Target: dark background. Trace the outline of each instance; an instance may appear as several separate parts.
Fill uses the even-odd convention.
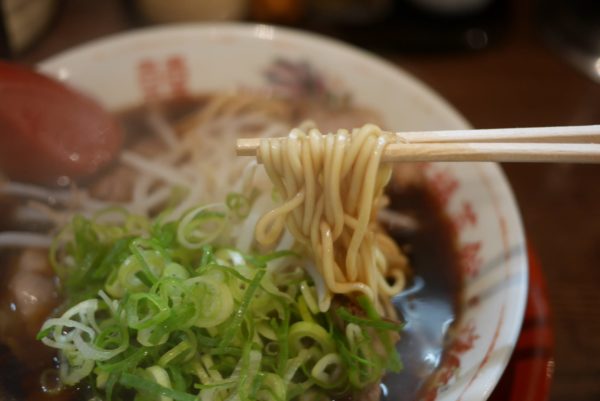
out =
[[[368,29],[300,21],[295,23],[349,39],[379,53],[431,86],[450,102],[477,128],[590,124],[600,124],[600,84],[574,68],[549,47],[542,37],[542,33],[552,29],[551,3],[566,5],[586,1],[548,0],[536,9],[530,0],[512,0],[490,13],[464,20],[442,18],[432,25],[443,27],[432,33],[418,31],[428,23],[404,16],[406,24],[395,20],[373,25]],[[600,165],[548,164],[504,164],[504,169],[513,187],[520,206],[529,240],[539,256],[548,286],[556,340],[554,377],[550,399],[570,401],[600,400]],[[140,20],[124,11],[123,2],[112,0],[67,0],[62,3],[51,26],[32,48],[14,58],[20,62],[32,64],[69,47],[103,36],[139,26]],[[567,28],[584,34],[584,47],[599,41],[577,18],[567,21]],[[597,8],[583,16],[600,27],[600,17]],[[421,43],[410,41],[410,31]],[[466,34],[473,27],[475,36]],[[593,0],[587,4],[600,4],[598,0]],[[559,15],[565,15],[566,10],[559,10]],[[481,31],[487,35],[481,40]]]

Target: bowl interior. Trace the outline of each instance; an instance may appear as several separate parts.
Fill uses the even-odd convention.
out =
[[[272,88],[273,78],[267,71],[281,59],[293,63],[301,73],[310,72],[323,82],[327,95],[345,98],[379,111],[386,127],[395,130],[454,129],[467,128],[469,124],[452,107],[427,87],[399,69],[364,52],[325,38],[262,25],[238,25],[217,24],[199,26],[189,25],[148,29],[100,40],[53,57],[39,65],[42,71],[67,82],[96,98],[110,110],[119,110],[154,98],[246,88]],[[502,374],[519,334],[527,294],[527,260],[523,230],[514,197],[499,167],[491,163],[431,163],[426,168],[428,184],[442,203],[456,230],[465,290],[462,298],[463,314],[452,343],[445,349],[451,363],[445,360],[436,377],[437,385],[429,395],[436,400],[481,400],[487,398]],[[286,90],[307,91],[305,87],[290,85]]]

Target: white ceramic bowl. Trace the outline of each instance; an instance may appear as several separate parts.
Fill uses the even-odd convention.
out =
[[[89,93],[110,109],[116,110],[143,102],[146,97],[167,96],[183,92],[202,93],[218,90],[233,90],[240,87],[263,88],[267,85],[263,72],[277,58],[306,62],[336,90],[351,94],[355,102],[380,111],[386,126],[399,130],[452,129],[466,128],[469,124],[452,107],[432,91],[403,71],[367,53],[322,37],[263,25],[216,25],[190,25],[156,28],[123,34],[93,42],[58,55],[41,64],[40,69]],[[433,163],[427,170],[428,183],[445,205],[446,212],[458,229],[458,239],[465,290],[463,295],[464,313],[457,327],[458,336],[445,352],[450,356],[437,375],[438,387],[427,395],[429,401],[474,400],[479,401],[487,398],[500,378],[518,338],[525,306],[528,284],[528,267],[522,225],[514,198],[503,174],[495,163]]]

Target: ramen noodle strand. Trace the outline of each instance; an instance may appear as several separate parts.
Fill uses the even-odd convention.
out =
[[[358,224],[347,251],[346,262],[348,273],[351,280],[355,280],[358,273],[358,268],[357,264],[359,248],[369,230],[370,219],[373,214],[372,209],[375,202],[375,197],[378,191],[375,190],[376,177],[380,162],[381,155],[386,142],[383,137],[379,137],[376,141],[377,143],[368,163],[364,175],[362,187],[360,194],[358,213]],[[370,260],[372,258],[372,251],[373,247],[368,247],[370,251],[365,251],[371,254]]]
[[[306,142],[302,148],[302,165],[304,166],[305,176],[305,192],[304,213],[302,227],[302,231],[304,235],[310,235],[311,224],[315,210],[315,203],[317,202],[316,187],[317,185],[315,175],[315,168],[313,160],[314,158],[312,153],[310,150],[310,144]]]
[[[330,178],[331,188],[339,188],[342,177],[342,166],[343,156],[346,148],[347,136],[346,132],[341,132],[336,137],[335,142],[336,140],[333,156],[332,169]],[[331,202],[333,205],[333,227],[334,232],[333,233],[334,239],[337,239],[342,233],[344,226],[344,212],[342,200],[342,194],[338,191],[325,191],[332,197]]]
[[[286,227],[298,244],[314,258],[316,269],[324,279],[325,292],[319,294],[319,308],[324,311],[328,309],[332,297],[336,294],[365,294],[373,300],[380,311],[388,310],[389,297],[402,289],[405,283],[406,259],[393,240],[382,231],[376,221],[378,209],[384,204],[383,197],[384,188],[391,176],[391,167],[381,164],[381,158],[385,147],[392,138],[374,125],[366,125],[361,128],[350,131],[343,130],[325,135],[313,128],[307,132],[294,128],[286,138],[262,139],[259,148],[259,156],[278,196],[282,198],[282,205],[262,216],[256,226],[256,240],[264,246],[276,245]]]
[[[283,230],[285,225],[284,221],[287,214],[292,210],[302,204],[304,197],[303,193],[299,192],[292,198],[279,207],[272,210],[265,214],[258,222],[255,230],[256,234],[256,238],[259,243],[268,244],[275,243],[279,238]]]

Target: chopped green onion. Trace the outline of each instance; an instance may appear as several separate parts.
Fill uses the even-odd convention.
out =
[[[389,321],[379,320],[375,320],[368,318],[364,318],[351,314],[347,309],[343,307],[339,307],[336,311],[339,317],[343,319],[348,322],[357,324],[363,326],[372,327],[379,330],[399,331],[403,328],[403,324]]]
[[[384,369],[398,370],[401,365],[393,340],[403,325],[382,318],[367,297],[356,298],[364,313],[358,317],[343,307],[325,312],[319,311],[315,286],[303,268],[306,259],[290,249],[263,253],[255,251],[243,252],[233,247],[239,225],[252,206],[251,198],[238,194],[229,194],[227,202],[193,207],[178,220],[170,221],[171,211],[165,211],[153,219],[134,215],[119,207],[97,213],[92,219],[78,214],[56,237],[50,251],[51,262],[65,284],[65,313],[46,321],[37,336],[44,344],[58,349],[60,381],[66,385],[88,386],[94,396],[109,401],[180,401],[213,400],[248,401],[259,400],[289,401],[305,395],[315,399],[361,389],[382,377]]]
[[[243,218],[247,217],[250,211],[250,200],[245,196],[241,194],[237,193],[229,193],[226,198],[226,204],[229,209],[239,218]]]
[[[243,300],[225,330],[224,330],[222,338],[220,342],[220,346],[226,346],[231,342],[238,329],[254,295],[259,286],[261,280],[265,274],[265,270],[258,270],[252,282],[248,286]]]
[[[178,401],[197,401],[197,397],[191,394],[171,389],[163,386],[151,380],[129,373],[122,373],[119,379],[119,383],[126,387],[134,389],[149,394],[158,394],[172,399]]]
[[[158,325],[169,317],[170,311],[163,299],[154,294],[148,293],[135,293],[130,296],[126,305],[126,311],[128,326],[133,329],[142,330]]]

